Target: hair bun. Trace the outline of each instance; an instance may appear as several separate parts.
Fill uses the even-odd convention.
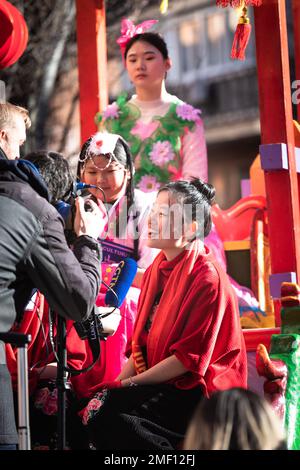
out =
[[[206,183],[199,179],[195,178],[191,180],[190,184],[192,184],[206,199],[211,206],[215,203],[215,197],[216,191],[213,185]]]

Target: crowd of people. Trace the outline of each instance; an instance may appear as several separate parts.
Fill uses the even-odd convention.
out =
[[[121,319],[115,334],[101,340],[101,356],[91,370],[70,377],[71,389],[67,397],[67,435],[69,448],[120,449],[284,449],[284,434],[271,409],[263,400],[247,390],[247,357],[240,321],[236,286],[227,274],[223,247],[211,219],[211,207],[215,199],[215,189],[207,181],[207,158],[203,124],[199,111],[166,91],[165,79],[171,64],[166,43],[158,33],[146,31],[128,37],[124,21],[120,43],[125,66],[136,93],[129,99],[123,94],[97,117],[101,129],[84,142],[78,157],[77,180],[90,186],[84,196],[74,198],[73,242],[66,241],[64,221],[57,209],[59,201],[69,201],[74,187],[74,179],[63,155],[49,151],[35,151],[20,159],[19,148],[25,141],[30,119],[26,110],[8,103],[0,105],[0,250],[1,254],[0,287],[0,332],[15,331],[30,333],[33,338],[28,350],[31,408],[32,448],[56,448],[57,386],[56,382],[57,364],[49,339],[49,309],[66,319],[68,365],[77,370],[88,367],[93,359],[88,340],[79,339],[73,323],[85,321],[96,306],[104,306],[107,287],[119,262],[128,257],[137,260],[138,271],[119,311]],[[0,450],[17,448],[17,436],[13,405],[13,392],[16,388],[17,359],[15,347],[0,342]]]

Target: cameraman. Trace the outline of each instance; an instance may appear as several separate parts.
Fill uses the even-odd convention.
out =
[[[100,285],[99,263],[101,259],[101,252],[96,239],[103,229],[104,221],[96,204],[92,204],[92,212],[85,212],[83,199],[77,197],[74,229],[77,237],[71,252],[65,240],[63,220],[54,207],[49,203],[50,197],[47,186],[34,167],[29,162],[8,159],[2,145],[0,156],[0,333],[9,331],[15,320],[20,321],[22,314],[34,288],[39,289],[46,297],[50,305],[58,314],[76,321],[81,321],[87,318],[94,304]],[[18,440],[15,425],[10,375],[7,369],[4,344],[0,342],[0,449],[16,447]],[[6,124],[6,132],[12,131],[21,119],[18,107],[12,106],[3,118],[9,117]],[[6,152],[10,153],[9,146],[11,142],[7,142]],[[2,117],[0,108],[0,123]]]

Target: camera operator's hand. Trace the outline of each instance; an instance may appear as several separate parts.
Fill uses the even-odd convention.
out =
[[[104,205],[100,202],[100,206],[90,199],[88,201],[78,195],[75,202],[76,211],[74,223],[74,230],[77,236],[86,235],[90,236],[96,239],[101,235],[104,229],[106,221],[106,211]],[[87,208],[87,203],[88,205],[88,211]]]
[[[121,318],[120,310],[117,308],[113,309],[112,307],[105,307],[101,306],[99,307],[97,306],[95,310],[96,315],[99,315],[100,319],[103,329],[103,334],[108,335],[106,336],[111,336],[115,333],[118,328]],[[103,318],[102,319],[102,315],[108,315]]]

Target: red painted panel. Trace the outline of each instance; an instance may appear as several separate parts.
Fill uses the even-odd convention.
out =
[[[298,0],[292,0],[293,23],[294,37],[295,62],[295,74],[296,80],[300,80],[300,1]],[[297,105],[297,118],[300,123],[300,99]]]
[[[263,144],[284,142],[288,144],[289,171],[266,172],[265,177],[270,235],[271,265],[273,273],[288,272],[293,271],[297,273],[298,281],[300,277],[300,221],[298,187],[294,153],[294,137],[292,117],[291,92],[286,21],[285,2],[278,0],[264,0],[262,6],[255,9],[255,22],[258,80],[260,105],[261,139]]]
[[[263,343],[266,347],[269,352],[271,338],[273,334],[280,334],[280,327],[276,328],[264,328],[244,329],[242,330],[244,336],[246,348],[248,352],[252,351],[256,351],[258,344]]]
[[[107,104],[108,95],[107,88],[107,62],[105,14],[105,7],[104,0],[76,0],[77,16],[77,35],[78,65],[80,105],[81,139],[83,142],[92,134],[96,131],[96,126],[94,120],[95,114],[103,109]]]

